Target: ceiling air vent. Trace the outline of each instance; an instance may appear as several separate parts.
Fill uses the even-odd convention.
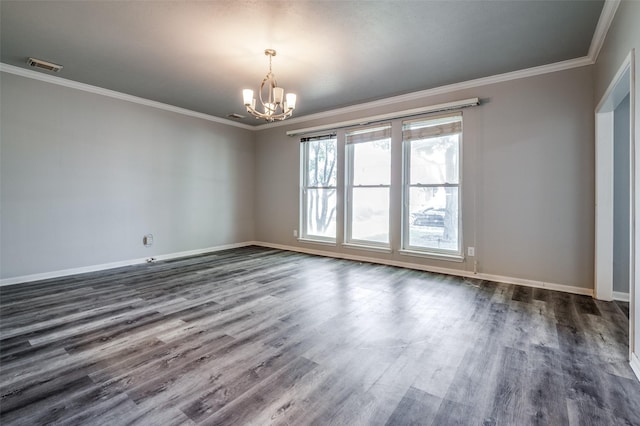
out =
[[[241,115],[237,113],[232,113],[227,115],[228,118],[237,119],[243,119],[247,117],[242,115]]]
[[[59,65],[49,62],[29,57],[26,63],[32,67],[43,69],[49,71],[55,72],[59,72],[63,67],[64,66]]]

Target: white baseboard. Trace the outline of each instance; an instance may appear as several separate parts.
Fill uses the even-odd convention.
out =
[[[259,246],[303,253],[343,259],[401,267],[424,271],[479,279],[536,288],[542,288],[576,294],[591,296],[593,297],[593,289],[571,286],[566,285],[511,277],[481,273],[475,273],[468,271],[437,267],[421,264],[353,255],[345,253],[339,253],[302,247],[291,246],[261,242],[256,241],[252,244]]]
[[[0,286],[12,285],[17,284],[61,277],[91,272],[95,272],[105,270],[121,267],[147,263],[148,257],[115,262],[68,269],[36,274],[0,279]],[[158,261],[198,255],[218,251],[242,247],[252,245],[257,245],[253,242],[243,242],[206,248],[153,256]]]
[[[626,302],[630,302],[630,297],[629,293],[613,291],[613,300],[618,301]]]
[[[632,353],[630,359],[630,363],[631,367],[639,381],[640,381],[640,359],[636,353]]]
[[[246,241],[248,242],[237,243],[213,247],[154,256],[156,260],[167,260],[253,245],[264,247],[335,258],[380,264],[430,272],[485,280],[537,288],[542,288],[576,294],[593,296],[593,290],[585,288],[525,279],[481,273],[474,274],[473,272],[439,267],[415,263],[353,255],[345,253],[339,253],[302,247],[284,245],[255,241]],[[106,270],[120,267],[147,263],[147,257],[116,262],[68,269],[44,273],[0,279],[0,286],[17,284],[55,278],[84,273]]]

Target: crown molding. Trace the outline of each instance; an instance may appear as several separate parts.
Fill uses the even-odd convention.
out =
[[[604,43],[606,36],[615,16],[615,14],[622,0],[605,0],[605,2],[595,30],[587,56],[595,63],[596,62],[601,49]]]
[[[605,0],[587,56],[506,73],[466,81],[359,104],[293,118],[283,121],[253,126],[143,98],[66,79],[6,64],[0,62],[0,71],[85,91],[181,114],[248,130],[257,131],[326,118],[402,103],[437,95],[499,83],[551,73],[594,64],[596,61],[621,0]]]
[[[28,78],[87,92],[121,100],[155,108],[183,115],[240,128],[248,130],[255,130],[255,126],[248,125],[179,107],[115,91],[46,74],[32,70],[11,65],[0,62],[0,72],[4,72]]]
[[[258,125],[254,129],[259,130],[331,117],[409,101],[431,96],[437,95],[519,79],[595,64],[621,0],[605,0],[587,55],[583,57],[540,66],[492,76],[467,81],[383,99],[342,108],[294,118],[283,122]]]
[[[588,56],[583,57],[525,69],[438,87],[336,109],[298,117],[282,121],[253,126],[228,120],[202,113],[102,88],[6,64],[0,62],[0,72],[5,72],[80,90],[131,102],[206,120],[241,128],[246,130],[257,131],[325,118],[329,118],[355,112],[365,111],[374,108],[393,105],[442,94],[525,78],[571,69],[594,64],[594,61]]]
[[[571,69],[595,64],[589,56],[579,58],[573,59],[525,69],[466,81],[410,93],[337,109],[322,112],[298,117],[274,123],[269,123],[256,126],[254,130],[261,130],[320,119],[333,117],[355,112],[365,111],[374,108],[388,106],[438,95],[519,79],[537,76],[549,73]]]

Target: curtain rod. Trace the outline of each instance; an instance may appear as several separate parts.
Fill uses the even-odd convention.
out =
[[[403,111],[373,116],[336,123],[332,124],[293,130],[286,132],[287,136],[296,136],[304,134],[330,130],[334,130],[359,125],[364,125],[376,122],[392,119],[404,118],[417,115],[434,112],[439,112],[469,107],[481,105],[478,97],[423,107],[416,108]]]

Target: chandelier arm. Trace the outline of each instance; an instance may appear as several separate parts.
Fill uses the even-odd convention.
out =
[[[265,83],[268,81],[269,75],[267,74],[263,80],[260,86],[259,93],[259,98],[264,110],[266,111],[267,110],[266,105],[263,99],[263,92]]]
[[[274,114],[262,113],[258,111],[254,108],[247,104],[246,108],[247,112],[253,115],[258,119],[263,119],[270,122],[277,121],[281,121],[292,116],[293,109],[289,109],[285,112],[278,114]]]
[[[286,112],[281,104],[276,102],[274,91],[274,88],[277,87],[277,82],[272,72],[266,75],[262,82],[260,86],[259,94],[259,98],[264,110],[266,115],[275,115],[279,108],[282,110],[282,114]],[[267,84],[268,90],[268,98],[266,103],[264,100],[263,95],[265,84]]]

